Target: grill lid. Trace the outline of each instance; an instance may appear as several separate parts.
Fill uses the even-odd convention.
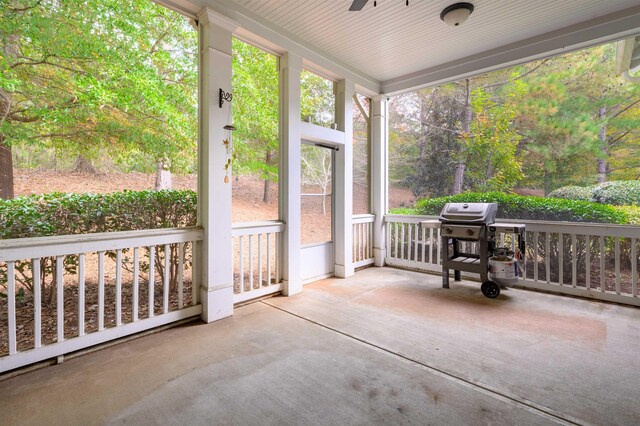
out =
[[[498,208],[497,203],[447,203],[441,212],[440,221],[444,223],[482,223],[489,224],[494,223]]]

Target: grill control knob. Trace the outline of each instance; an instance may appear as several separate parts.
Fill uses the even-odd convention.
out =
[[[469,228],[466,230],[466,234],[469,236],[473,236],[474,234],[474,230]]]
[[[451,234],[453,231],[454,230],[450,227],[446,227],[445,229],[445,233],[447,234]]]

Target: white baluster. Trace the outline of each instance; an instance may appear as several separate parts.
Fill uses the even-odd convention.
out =
[[[614,240],[615,252],[615,288],[616,294],[620,294],[621,290],[620,256],[620,240],[617,236]]]
[[[267,253],[267,285],[271,285],[271,267],[272,263],[271,254],[271,237],[272,233],[267,233],[266,237],[267,239],[266,245]]]
[[[571,234],[571,240],[572,262],[572,287],[575,288],[577,284],[577,266],[578,262],[577,255],[577,238],[575,234]]]
[[[182,309],[184,306],[184,253],[185,243],[178,243],[178,268],[177,275],[178,297],[178,309]]]
[[[245,292],[244,291],[244,268],[243,259],[244,255],[243,250],[243,236],[239,236],[238,245],[239,243],[239,293]]]
[[[547,284],[550,284],[551,261],[550,244],[550,234],[547,230],[547,232],[545,232],[545,259],[544,257],[546,276],[546,280]]]
[[[263,238],[262,233],[259,233],[258,236],[258,286],[259,288],[263,286],[263,263],[262,242]]]
[[[149,270],[148,293],[148,318],[152,318],[155,314],[154,309],[155,311],[154,303],[155,299],[154,295],[155,291],[155,257],[156,249],[154,245],[150,245],[149,248]]]
[[[170,276],[171,278],[170,270],[171,252],[169,244],[164,244],[164,269],[163,292],[163,313],[169,313],[169,296]]]
[[[200,280],[199,259],[199,249],[202,243],[193,241],[191,242],[192,276],[192,284],[191,282],[192,290],[192,306],[196,306],[199,302],[199,284]]]
[[[559,283],[562,287],[563,283],[563,278],[564,273],[563,269],[564,265],[564,249],[563,244],[564,242],[563,233],[559,233],[558,236],[558,256],[559,278]]]
[[[139,319],[139,251],[138,247],[134,247],[133,250],[133,299],[132,314],[134,323]]]
[[[637,297],[638,276],[637,265],[638,261],[637,250],[637,239],[632,237],[631,244],[631,256],[632,278],[632,296]]]
[[[116,252],[116,296],[116,326],[120,326],[122,323],[122,250],[118,249]]]
[[[8,310],[8,335],[9,355],[15,355],[17,352],[16,318],[16,291],[14,261],[6,261],[7,271],[7,288]]]
[[[590,289],[591,285],[591,248],[590,241],[591,243],[591,238],[590,234],[585,236],[586,240],[585,262],[586,264],[586,289]]]
[[[604,236],[600,236],[599,242],[600,256],[600,282],[601,292],[605,292],[605,253]]]
[[[56,256],[56,273],[57,295],[56,299],[57,319],[57,342],[60,342],[64,341],[64,284],[63,277],[64,267],[63,263],[64,257],[62,256]]]
[[[82,337],[85,333],[85,253],[80,253],[78,259],[79,264],[78,267],[78,307],[79,311],[78,320],[78,335]]]
[[[104,312],[105,308],[105,292],[104,269],[104,251],[100,251],[98,254],[98,331],[104,330],[105,324]]]
[[[34,348],[41,348],[41,315],[42,311],[41,302],[41,293],[40,276],[41,272],[40,265],[40,258],[34,258],[32,261],[33,278],[34,300]]]

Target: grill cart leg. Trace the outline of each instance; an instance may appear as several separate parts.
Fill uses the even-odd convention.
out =
[[[457,281],[461,281],[461,271],[459,270],[454,270],[454,280]]]
[[[449,270],[443,267],[442,276],[442,287],[447,289],[450,288],[449,285]]]

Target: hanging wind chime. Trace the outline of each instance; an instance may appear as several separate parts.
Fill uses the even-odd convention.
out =
[[[231,166],[236,157],[233,148],[232,132],[237,128],[233,125],[233,121],[231,112],[231,108],[229,105],[227,123],[223,128],[225,131],[225,136],[223,142],[226,148],[226,154],[225,173],[224,182],[229,183],[230,179],[229,175],[231,170]],[[222,108],[224,101],[231,102],[232,100],[232,93],[225,93],[220,87],[219,92],[219,106]]]

